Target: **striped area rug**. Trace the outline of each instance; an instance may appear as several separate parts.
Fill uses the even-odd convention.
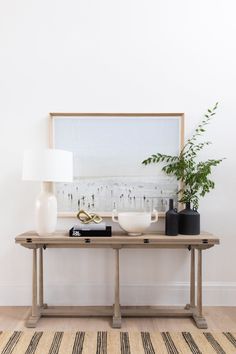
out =
[[[0,332],[0,353],[3,354],[82,354],[177,354],[192,354],[202,354],[227,354],[236,353],[236,333],[224,332],[220,333],[202,332],[123,332],[116,331],[110,332],[43,332],[21,331],[9,332]]]

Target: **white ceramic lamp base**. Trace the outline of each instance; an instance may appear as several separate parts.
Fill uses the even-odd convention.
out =
[[[52,186],[51,182],[43,182],[41,191],[36,201],[35,216],[36,228],[36,232],[41,236],[47,236],[55,232],[57,221],[57,201],[55,196],[52,192]]]

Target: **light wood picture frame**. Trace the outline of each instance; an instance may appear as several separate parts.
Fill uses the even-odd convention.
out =
[[[104,217],[110,217],[113,209],[122,210],[146,210],[157,209],[160,217],[164,215],[168,205],[168,199],[172,197],[177,205],[177,192],[179,185],[175,178],[167,177],[161,170],[161,164],[146,166],[142,165],[143,160],[153,154],[159,152],[173,155],[180,152],[184,144],[184,113],[56,113],[49,113],[50,127],[50,147],[65,150],[72,151],[74,155],[74,182],[70,184],[64,183],[54,183],[54,189],[58,202],[58,217],[75,217],[79,209],[84,209],[90,212],[95,212]]]

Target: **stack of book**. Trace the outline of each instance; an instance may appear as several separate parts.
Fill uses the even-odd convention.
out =
[[[72,227],[69,232],[69,236],[74,237],[88,237],[86,236],[92,237],[90,236],[99,237],[107,237],[111,236],[112,232],[111,226],[107,226],[105,222],[100,222],[102,223],[88,223],[90,224],[79,223]]]

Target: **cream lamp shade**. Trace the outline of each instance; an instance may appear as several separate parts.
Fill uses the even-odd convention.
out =
[[[72,152],[56,149],[45,149],[35,151],[31,150],[27,150],[24,152],[23,167],[22,179],[32,181],[55,182],[73,182],[73,156]]]
[[[36,200],[35,207],[35,216],[36,232],[41,236],[47,236],[52,234],[55,232],[57,221],[57,201],[55,196],[52,191],[52,182],[73,182],[73,156],[72,152],[55,149],[45,149],[40,151],[26,150],[24,153],[23,164],[22,179],[29,181],[41,181],[42,186],[41,191]]]

